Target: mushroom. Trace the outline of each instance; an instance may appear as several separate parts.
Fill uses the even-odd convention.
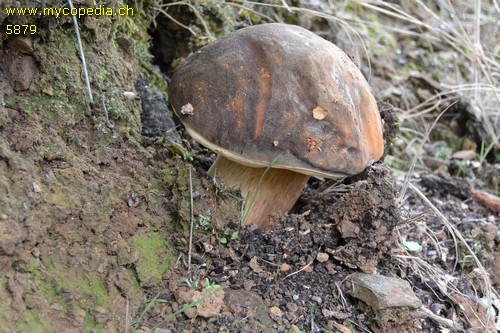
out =
[[[169,102],[192,138],[219,155],[208,172],[228,186],[240,190],[249,212],[244,221],[246,225],[256,224],[261,230],[272,227],[272,215],[286,214],[297,200],[311,175],[337,179],[357,174],[382,156],[384,144],[382,130],[382,123],[375,99],[366,80],[353,62],[338,47],[304,28],[291,25],[273,23],[248,27],[231,33],[211,44],[203,47],[193,54],[175,71],[169,86]]]

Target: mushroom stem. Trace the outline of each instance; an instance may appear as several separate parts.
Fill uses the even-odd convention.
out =
[[[228,187],[233,189],[240,190],[242,197],[247,198],[245,204],[245,210],[250,205],[249,211],[244,222],[247,226],[255,224],[259,229],[269,229],[273,227],[273,222],[272,215],[284,215],[291,209],[297,200],[301,193],[310,176],[283,169],[271,169],[264,175],[266,168],[255,168],[242,165],[218,155],[215,163],[210,167],[209,174],[219,179]]]

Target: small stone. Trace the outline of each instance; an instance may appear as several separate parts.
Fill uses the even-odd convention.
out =
[[[107,314],[108,312],[108,310],[106,308],[98,306],[99,307],[95,307],[93,310],[94,313],[103,314]]]
[[[9,68],[9,72],[11,76],[11,84],[15,91],[23,91],[28,90],[38,70],[35,58],[32,56],[24,55],[14,59],[8,64]]]
[[[84,25],[87,29],[92,30],[96,29],[97,27],[97,18],[93,16],[85,16],[84,19]]]
[[[126,99],[131,100],[132,100],[136,99],[137,95],[136,93],[129,91],[124,91],[123,94]]]
[[[140,202],[137,196],[133,193],[131,193],[127,201],[128,206],[132,208],[138,206]]]
[[[49,96],[53,96],[54,94],[54,92],[52,86],[46,86],[48,87],[44,87],[42,90],[43,93]]]
[[[117,38],[117,42],[119,46],[123,48],[126,51],[131,51],[134,45],[134,40],[131,38],[121,36]]]
[[[474,159],[477,155],[477,153],[473,150],[462,150],[455,152],[452,156],[452,158],[460,160],[470,160]]]
[[[252,280],[246,280],[243,282],[243,286],[246,291],[250,291],[255,284],[256,283]]]
[[[32,249],[31,254],[34,256],[32,257],[38,258],[40,255],[40,250],[36,247]]]
[[[290,265],[286,263],[282,263],[280,267],[280,271],[285,272],[289,271],[291,267],[290,266]]]
[[[317,255],[316,259],[320,262],[324,262],[328,261],[329,257],[329,255],[327,253],[319,252]]]
[[[329,317],[333,317],[335,312],[327,309],[322,309],[322,313],[324,317],[328,318]]]
[[[499,228],[495,225],[491,223],[486,223],[480,227],[481,231],[483,232],[484,236],[488,241],[492,242],[494,241],[499,230]]]
[[[79,324],[83,324],[87,315],[87,312],[84,310],[80,308],[77,308],[72,311],[73,319]]]
[[[302,270],[305,272],[309,273],[313,272],[313,266],[311,265],[307,266]]]
[[[50,305],[50,309],[57,311],[63,311],[64,309],[61,305],[57,303],[54,303]]]
[[[318,304],[321,304],[322,303],[322,299],[318,296],[312,296],[311,299]]]
[[[253,271],[257,273],[261,273],[264,272],[263,270],[258,263],[258,260],[256,256],[255,256],[250,260],[249,264],[250,268],[252,268]]]
[[[271,307],[269,310],[269,314],[273,320],[278,321],[282,316],[282,311],[277,307]]]
[[[291,312],[297,312],[298,310],[298,305],[296,303],[290,302],[286,304],[286,308]]]
[[[408,281],[402,279],[377,275],[356,273],[350,276],[349,280],[351,284],[349,293],[356,298],[360,299],[371,307],[376,311],[383,309],[397,307],[402,307],[419,308],[422,304],[413,291]]]
[[[194,291],[196,290],[179,291],[179,300],[187,305],[200,300],[203,299],[196,307],[186,311],[186,315],[190,318],[194,318],[197,314],[198,315],[205,318],[210,318],[218,315],[219,314],[224,303],[224,290],[219,286],[214,286],[212,290]]]
[[[329,320],[328,325],[330,328],[331,326],[331,330],[336,332],[345,333],[351,333],[352,331],[350,328],[338,323],[333,321],[331,323]]]
[[[39,184],[35,182],[32,183],[33,189],[33,191],[38,194],[42,192],[42,190]]]
[[[154,328],[152,331],[152,333],[171,333],[173,332],[169,329],[161,328]]]
[[[31,38],[17,36],[7,42],[7,47],[12,50],[15,50],[25,54],[32,54],[34,51]]]

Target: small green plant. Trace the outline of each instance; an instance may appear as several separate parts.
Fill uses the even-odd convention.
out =
[[[160,293],[157,293],[151,300],[144,309],[141,313],[141,314],[135,325],[134,325],[132,329],[132,333],[135,333],[140,325],[141,325],[144,319],[144,318],[156,301],[160,295]]]
[[[500,140],[500,136],[499,134],[486,148],[485,143],[485,141],[482,141],[479,155],[479,160],[481,164],[482,164],[493,147],[497,144],[498,140]]]
[[[211,282],[208,276],[205,280],[205,285],[204,290],[209,292],[199,299],[190,303],[186,305],[180,309],[169,315],[163,320],[156,324],[150,329],[155,329],[164,322],[180,314],[185,312],[203,302],[209,297],[215,297],[217,292],[223,287],[214,282]],[[191,282],[186,279],[185,281],[186,283]],[[149,310],[149,308],[146,309]]]
[[[400,238],[400,246],[405,250],[411,252],[419,252],[422,250],[422,246],[417,242],[413,241],[408,241],[406,237],[407,236],[404,236]]]
[[[196,288],[198,287],[197,282],[198,281],[192,281],[188,279],[185,279],[184,282],[191,288]]]
[[[466,266],[471,264],[473,261],[473,256],[469,254],[465,254],[462,256],[462,260],[460,261],[461,273],[462,275],[465,274],[465,270]]]
[[[196,229],[202,230],[205,231],[209,231],[210,228],[211,212],[209,209],[207,212],[207,215],[203,215],[201,214],[199,215],[197,220]]]
[[[238,231],[234,231],[231,235],[230,239],[231,241],[237,239],[239,235],[239,233]],[[228,241],[227,237],[223,237],[219,239],[219,242],[224,245],[228,243]]]
[[[458,169],[456,175],[458,177],[459,177],[463,174],[465,174],[465,172],[467,169],[467,161],[463,160],[461,161],[460,161],[458,165]]]
[[[222,287],[216,283],[211,281],[207,276],[205,279],[205,285],[204,290],[208,292],[199,299],[186,305],[180,309],[169,315],[163,320],[158,323],[150,328],[152,329],[156,328],[164,322],[180,314],[185,312],[201,303],[209,297],[215,297],[217,293]],[[132,328],[131,332],[135,333],[142,323],[146,315],[150,310],[157,300],[160,294],[161,293],[157,293],[151,300],[144,309],[141,313],[140,317]],[[191,288],[197,288],[198,286],[197,282],[186,279],[184,282]]]

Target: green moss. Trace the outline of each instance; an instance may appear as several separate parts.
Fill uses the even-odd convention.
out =
[[[43,333],[53,331],[53,326],[48,318],[43,318],[39,312],[35,310],[31,310],[27,309],[26,311],[23,311],[23,318],[16,326],[16,331],[18,332]]]
[[[161,280],[163,275],[167,270],[170,267],[173,255],[172,251],[168,246],[165,240],[161,237],[159,233],[152,233],[144,235],[136,235],[131,240],[132,246],[138,250],[139,258],[136,264],[136,270],[141,286],[150,286],[159,283]]]
[[[2,327],[7,328],[9,323],[12,323],[12,317],[11,313],[12,311],[10,301],[10,296],[7,291],[6,289],[6,285],[7,281],[6,277],[0,277],[0,327]]]
[[[459,137],[453,132],[451,130],[438,128],[440,129],[435,129],[431,132],[430,137],[430,138],[433,142],[442,141],[446,142],[447,147],[453,152],[453,151],[457,151],[461,149],[463,141],[463,139]]]
[[[8,280],[4,277],[0,277],[0,327],[6,331],[25,332],[30,332],[39,333],[53,331],[52,323],[49,320],[44,318],[40,311],[26,308],[19,310],[13,310],[11,306],[11,297],[7,291],[6,284]],[[17,321],[16,318],[20,318]]]

